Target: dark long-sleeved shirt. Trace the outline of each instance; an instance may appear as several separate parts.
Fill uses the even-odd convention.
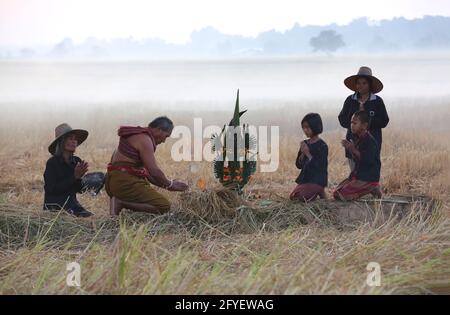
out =
[[[382,139],[382,128],[385,128],[389,124],[389,119],[384,102],[383,102],[382,98],[372,93],[371,95],[364,105],[364,109],[368,113],[370,118],[369,129],[370,133],[375,139],[378,145],[380,151],[381,151]],[[350,127],[351,127],[351,119],[354,113],[360,110],[360,106],[357,93],[349,96],[345,101],[342,109],[338,117],[340,123],[342,127],[347,129],[346,139],[356,141],[356,137],[352,135]],[[346,150],[346,157],[351,159],[351,154]]]
[[[47,161],[44,176],[44,188],[45,192],[44,203],[44,208],[54,208],[55,206],[62,207],[69,207],[74,204],[78,204],[76,197],[76,193],[81,192],[82,186],[81,179],[75,179],[74,170],[77,163],[82,160],[74,155],[69,163],[67,163],[62,156],[53,156]]]
[[[313,159],[309,160],[306,156],[301,156],[301,150],[299,150],[296,161],[297,168],[301,169],[301,174],[297,177],[296,182],[298,184],[307,184],[307,183],[319,185],[323,187],[326,187],[328,183],[328,147],[326,143],[321,139],[316,142],[312,144],[309,144],[305,141],[309,148]]]
[[[358,180],[369,182],[379,182],[380,178],[381,163],[380,158],[380,153],[378,145],[376,141],[372,135],[368,131],[366,134],[358,139],[355,144],[355,148],[360,152],[360,157],[359,159],[352,155],[352,159],[354,160],[355,164],[355,168],[350,176],[353,177],[353,176]]]

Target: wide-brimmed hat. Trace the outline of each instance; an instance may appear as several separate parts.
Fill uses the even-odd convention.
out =
[[[88,131],[80,129],[72,129],[72,127],[66,123],[65,123],[58,125],[55,129],[55,138],[48,148],[48,151],[53,155],[55,154],[56,148],[57,145],[59,140],[63,137],[69,134],[73,134],[77,137],[78,145],[82,143],[87,139],[88,135]]]
[[[363,77],[368,78],[372,81],[371,88],[371,92],[376,93],[380,92],[383,88],[383,84],[379,79],[372,75],[372,71],[371,68],[363,66],[359,70],[357,74],[349,77],[344,80],[344,84],[351,90],[356,92],[356,82],[358,78]]]

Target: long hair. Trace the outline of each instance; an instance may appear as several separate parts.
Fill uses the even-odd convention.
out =
[[[56,148],[55,146],[55,151],[54,155],[57,156],[62,156],[62,155],[64,151],[64,146],[66,138],[65,136],[63,137],[57,141]]]

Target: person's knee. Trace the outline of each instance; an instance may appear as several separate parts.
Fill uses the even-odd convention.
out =
[[[293,201],[297,201],[301,199],[302,201],[303,190],[302,185],[299,185],[294,188],[294,189],[290,194],[289,198]]]

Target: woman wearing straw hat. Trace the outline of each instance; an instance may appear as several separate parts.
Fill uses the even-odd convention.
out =
[[[88,131],[80,129],[72,129],[69,125],[64,123],[55,128],[55,140],[49,145],[48,149],[52,156],[47,162],[44,174],[45,189],[44,206],[44,210],[49,210],[58,211],[63,208],[69,213],[75,216],[82,217],[88,217],[93,214],[82,207],[76,198],[76,194],[82,192],[83,186],[82,181],[82,177],[87,173],[89,165],[78,157],[74,155],[77,147],[85,141],[88,136]]]
[[[383,83],[376,77],[372,75],[372,70],[368,67],[363,66],[359,70],[357,74],[349,77],[344,80],[344,84],[351,90],[356,93],[348,96],[338,117],[341,126],[347,129],[346,139],[342,141],[343,145],[349,142],[355,142],[355,135],[352,135],[350,127],[353,114],[361,110],[366,111],[370,118],[369,129],[370,134],[374,137],[378,145],[380,152],[382,143],[382,129],[387,126],[389,119],[384,102],[377,94],[383,89]],[[349,160],[350,169],[353,171],[355,166],[350,152],[347,149],[345,152],[346,156]]]

